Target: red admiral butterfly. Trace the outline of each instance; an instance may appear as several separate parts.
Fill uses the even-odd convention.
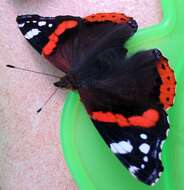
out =
[[[38,52],[47,58],[54,65],[67,74],[54,84],[56,87],[73,89],[78,91],[83,102],[95,126],[111,150],[128,169],[130,173],[146,184],[151,185],[157,182],[161,175],[163,168],[161,161],[161,153],[163,144],[168,134],[169,128],[169,122],[165,110],[173,105],[173,101],[175,94],[175,85],[176,83],[173,71],[168,64],[168,60],[163,56],[159,50],[155,49],[139,52],[127,58],[127,49],[123,46],[128,39],[136,32],[138,27],[136,21],[132,18],[120,13],[97,13],[84,18],[69,16],[43,17],[36,15],[23,15],[17,17],[17,22],[20,29],[24,36]]]

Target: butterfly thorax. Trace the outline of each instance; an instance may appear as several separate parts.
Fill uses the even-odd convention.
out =
[[[56,86],[56,87],[69,89],[76,90],[80,88],[80,86],[79,81],[78,83],[76,77],[72,74],[71,73],[67,73],[64,77],[61,77],[59,81],[53,84]]]

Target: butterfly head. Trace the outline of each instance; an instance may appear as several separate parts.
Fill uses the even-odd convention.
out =
[[[59,80],[60,81],[54,83],[54,87],[55,86],[59,88],[62,88],[71,89],[75,90],[80,88],[80,84],[79,84],[74,76],[75,75],[73,75],[69,73],[68,73],[63,77]]]

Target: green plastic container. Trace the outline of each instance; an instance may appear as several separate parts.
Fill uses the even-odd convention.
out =
[[[184,108],[184,29],[184,0],[162,0],[163,14],[163,19],[161,23],[155,26],[141,30],[126,44],[131,53],[140,49],[159,48],[169,60],[175,72],[177,80],[177,94],[174,107],[169,112],[171,124],[171,128],[169,136],[163,148],[162,159],[165,169],[159,182],[154,187],[145,185],[131,176],[128,171],[111,152],[98,133],[90,120],[83,106],[77,93],[73,92],[70,92],[65,102],[61,120],[61,140],[66,161],[73,177],[80,190],[150,190],[184,190]]]

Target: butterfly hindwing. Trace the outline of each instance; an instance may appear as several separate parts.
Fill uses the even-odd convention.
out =
[[[120,126],[116,123],[110,122],[101,122],[93,119],[93,122],[99,132],[111,150],[125,166],[126,166],[130,173],[141,181],[149,185],[152,185],[157,182],[160,177],[163,170],[161,159],[161,155],[162,147],[167,135],[169,129],[169,125],[167,119],[167,115],[164,110],[160,109],[156,110],[159,112],[159,119],[155,126],[149,127],[151,128],[147,128],[140,126],[131,126],[124,127]]]
[[[111,150],[128,169],[130,173],[137,177],[141,181],[149,185],[152,185],[157,182],[160,177],[163,170],[163,166],[161,160],[161,153],[163,144],[167,136],[169,128],[169,124],[167,119],[167,115],[165,111],[160,98],[161,88],[165,84],[158,69],[162,63],[163,55],[156,49],[153,50],[143,51],[136,54],[124,60],[121,67],[116,68],[108,74],[105,74],[109,77],[105,78],[102,73],[102,77],[95,80],[88,80],[90,81],[96,81],[87,87],[79,90],[81,99],[86,107],[88,112],[92,119],[95,126]],[[116,59],[110,59],[111,55],[109,54],[108,56],[113,64]],[[154,111],[149,109],[154,108]],[[86,80],[86,87],[88,83]]]
[[[158,51],[154,49],[140,52],[136,54],[125,60],[121,61],[121,52],[116,50],[107,53],[109,55],[102,55],[101,59],[98,59],[99,64],[102,62],[106,62],[106,65],[116,65],[115,67],[104,67],[101,72],[99,69],[96,73],[91,76],[86,72],[89,68],[83,70],[83,69],[79,72],[81,79],[83,87],[80,91],[81,98],[83,102],[88,105],[87,110],[102,110],[115,111],[127,111],[127,109],[132,110],[137,106],[142,107],[147,106],[150,102],[155,103],[159,103],[159,91],[161,83],[161,79],[157,70],[157,65],[160,58],[157,58],[155,54]],[[119,62],[122,65],[118,65]]]
[[[114,52],[108,52],[108,55],[101,54],[101,59],[98,59],[98,64],[106,62],[105,65],[117,65],[114,67],[106,67],[100,70],[99,68],[91,77],[86,71],[90,68],[80,71],[80,76],[83,76],[82,71],[86,74],[84,74],[85,78],[81,77],[81,81],[83,81],[83,87],[80,91],[81,98],[83,102],[87,105],[87,110],[91,110],[95,109],[100,110],[110,110],[115,112],[121,108],[121,111],[133,110],[136,106],[143,107],[149,105],[149,103],[162,105],[164,110],[168,104],[167,97],[170,97],[169,101],[170,107],[173,103],[175,92],[175,78],[173,72],[166,61],[165,57],[161,53],[159,50],[155,49],[143,51],[137,53],[121,61],[121,51],[114,50]],[[168,73],[164,73],[162,68],[163,60],[166,65],[167,63],[167,69]],[[122,64],[120,65],[116,64],[116,61]],[[167,75],[170,77],[168,81]]]

